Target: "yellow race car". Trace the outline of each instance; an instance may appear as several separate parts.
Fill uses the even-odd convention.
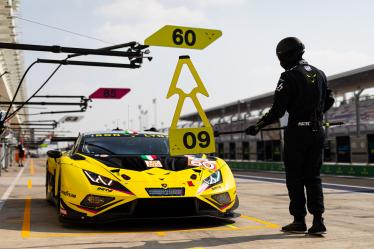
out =
[[[204,155],[169,156],[168,135],[154,132],[146,132],[138,133],[126,130],[120,131],[85,133],[79,136],[71,150],[63,153],[56,150],[48,151],[46,182],[46,199],[55,204],[61,221],[71,221],[102,222],[123,219],[153,217],[213,216],[227,218],[233,217],[233,212],[239,205],[234,177],[227,163],[221,159]]]

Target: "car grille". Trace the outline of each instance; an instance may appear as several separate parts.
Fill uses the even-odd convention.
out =
[[[169,188],[165,189],[161,188],[146,188],[146,190],[149,196],[184,196],[185,192],[185,189],[183,188]]]
[[[134,212],[135,216],[150,217],[167,217],[193,215],[197,213],[196,202],[196,198],[186,198],[160,198],[142,199],[138,199]]]

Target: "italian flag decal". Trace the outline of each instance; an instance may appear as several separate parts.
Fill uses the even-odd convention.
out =
[[[151,160],[156,160],[157,158],[157,156],[155,155],[141,155],[141,158],[144,160],[153,161]]]

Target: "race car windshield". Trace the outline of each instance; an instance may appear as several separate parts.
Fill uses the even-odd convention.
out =
[[[85,154],[93,154],[116,155],[162,155],[169,154],[168,140],[165,138],[134,137],[133,137],[89,137],[84,139],[82,146],[80,146],[79,152]]]

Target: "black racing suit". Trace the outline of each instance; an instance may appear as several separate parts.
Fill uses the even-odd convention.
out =
[[[334,103],[331,91],[327,86],[327,80],[325,74],[320,70],[310,65],[302,59],[297,65],[281,74],[275,93],[272,108],[257,123],[258,129],[277,121],[284,115],[285,111],[289,112],[288,125],[284,134],[284,162],[286,173],[286,182],[290,199],[289,213],[298,218],[303,218],[306,214],[306,210],[305,205],[307,200],[307,206],[310,213],[314,215],[321,215],[324,211],[324,206],[322,186],[320,176],[320,170],[322,163],[322,154],[325,135],[322,127],[323,115]],[[304,186],[306,190],[307,199],[305,197]]]

